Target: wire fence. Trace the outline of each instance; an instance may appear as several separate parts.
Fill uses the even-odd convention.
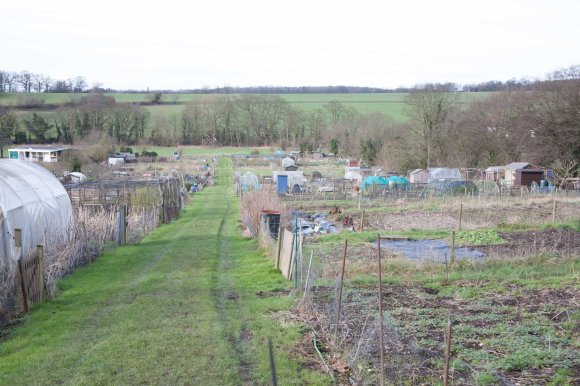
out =
[[[280,230],[281,238],[276,240],[270,236],[268,224],[261,224],[260,241],[271,257],[273,265],[281,270],[287,278],[293,281],[295,290],[300,298],[298,315],[311,328],[316,350],[322,346],[327,348],[320,355],[332,376],[338,378],[338,383],[380,384],[380,332],[382,326],[385,354],[383,375],[391,383],[408,382],[420,384],[426,379],[443,378],[443,371],[433,363],[443,363],[446,341],[446,319],[441,322],[440,330],[428,332],[438,340],[430,348],[419,344],[407,330],[404,321],[409,305],[409,289],[401,285],[391,285],[382,289],[378,297],[377,280],[343,281],[340,273],[342,256],[337,245],[330,250],[320,251],[318,245],[286,229]],[[519,257],[534,256],[547,253],[571,259],[580,254],[580,241],[575,226],[580,226],[580,193],[573,191],[534,193],[523,190],[511,190],[509,194],[502,192],[446,196],[402,195],[397,199],[388,195],[383,197],[361,196],[361,207],[351,196],[350,205],[343,205],[344,210],[339,216],[352,216],[354,231],[382,232],[405,231],[412,229],[443,230],[448,232],[447,245],[454,249],[454,236],[463,243],[478,243],[477,237],[487,228],[497,229],[506,242],[481,247],[484,254],[482,262]],[[361,270],[367,275],[372,274],[374,263],[357,252],[355,257],[345,248],[348,270]],[[295,199],[313,199],[314,204],[302,206],[311,210],[326,210],[335,206],[333,200],[319,200],[320,194],[304,194],[285,197],[287,205]],[[436,264],[450,272],[452,249],[443,260],[427,247],[423,252],[423,257],[413,261],[419,264]],[[452,366],[448,371],[451,380],[467,376],[461,372],[478,370],[456,368]],[[443,305],[444,312],[450,319],[453,315],[452,306]],[[386,263],[393,257],[391,252],[382,258]],[[381,314],[379,310],[379,298],[385,309]],[[524,232],[528,237],[509,237]],[[546,223],[553,223],[553,227],[541,228]],[[558,223],[569,223],[568,227],[559,227]],[[369,244],[372,254],[378,251]],[[392,210],[383,210],[385,206],[392,206]],[[420,295],[414,301],[421,302]]]

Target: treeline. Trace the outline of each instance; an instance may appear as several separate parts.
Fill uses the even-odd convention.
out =
[[[556,162],[569,165],[573,173],[577,173],[580,160],[580,66],[574,66],[567,69],[551,73],[547,80],[530,83],[524,90],[514,89],[493,93],[485,98],[472,98],[467,105],[460,106],[457,102],[458,94],[434,86],[430,86],[412,91],[406,98],[408,120],[405,124],[393,127],[388,137],[379,146],[377,157],[381,163],[399,170],[408,170],[416,167],[439,166],[486,167],[492,165],[502,165],[516,161],[526,161],[537,165],[551,166]]]
[[[54,79],[48,75],[32,73],[28,71],[14,72],[12,71],[0,70],[0,93],[8,92],[39,93],[81,93],[89,90],[86,79],[82,76],[78,76],[66,79]],[[100,89],[100,84],[94,84],[91,89]]]
[[[128,93],[139,93],[150,92],[149,90],[117,90],[109,88],[104,89],[99,82],[89,86],[84,76],[78,76],[65,79],[54,79],[47,75],[32,73],[28,71],[19,72],[0,70],[0,93],[7,92],[40,93],[69,93],[104,92],[113,93],[117,92]],[[207,88],[172,90],[155,90],[151,92],[162,92],[166,94],[246,94],[327,94],[364,93],[407,93],[413,91],[416,87],[381,88],[374,87],[344,86],[302,86],[298,87],[274,86],[232,87],[228,86],[213,88]],[[462,85],[454,83],[443,83],[438,86],[454,91],[473,92],[490,92],[523,89],[528,88],[536,82],[524,78],[519,80],[513,79],[504,82],[495,80],[478,83]]]
[[[335,100],[318,109],[307,111],[295,108],[278,95],[205,95],[186,104],[181,112],[160,111],[152,114],[142,105],[116,103],[114,98],[97,93],[87,94],[76,103],[61,107],[49,115],[19,114],[7,109],[0,110],[0,145],[29,142],[44,143],[55,141],[70,144],[108,142],[123,145],[138,144],[164,146],[195,145],[230,146],[273,146],[285,149],[318,150],[361,159],[368,163],[399,171],[434,166],[484,167],[518,161],[525,161],[548,166],[556,160],[575,161],[580,160],[580,65],[551,74],[547,80],[530,83],[523,89],[511,89],[464,100],[465,94],[457,92],[452,84],[429,84],[411,89],[405,100],[406,122],[401,125],[382,113],[364,114]]]
[[[88,141],[93,142],[104,138],[118,144],[133,144],[146,141],[146,129],[150,119],[150,114],[146,109],[138,105],[116,103],[114,98],[98,93],[92,93],[85,96],[75,103],[63,106],[57,109],[48,118],[36,112],[29,115],[18,116],[14,110],[0,107],[0,151],[4,145],[30,143],[44,144],[49,143],[76,144]]]

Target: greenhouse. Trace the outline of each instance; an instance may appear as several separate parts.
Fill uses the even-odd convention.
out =
[[[454,196],[464,194],[478,194],[478,189],[474,182],[467,180],[444,180],[434,180],[430,181],[426,187],[426,193],[431,194],[437,196],[450,195]]]
[[[72,206],[68,195],[62,184],[51,172],[35,163],[27,161],[1,159],[0,167],[0,269],[4,271],[11,271],[15,268],[18,257],[15,252],[14,229],[22,229],[22,255],[26,256],[38,245],[51,246],[63,244],[68,241],[69,230],[72,223]]]
[[[251,191],[258,190],[261,188],[258,177],[253,173],[249,172],[246,172],[239,177],[240,185],[242,191],[245,192]]]

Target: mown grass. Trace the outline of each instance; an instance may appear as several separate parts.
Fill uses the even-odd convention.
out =
[[[173,384],[225,385],[242,383],[267,384],[269,380],[267,337],[274,340],[279,381],[285,384],[325,384],[324,376],[301,368],[288,354],[303,327],[290,324],[280,325],[274,315],[294,305],[291,297],[257,297],[256,292],[289,287],[288,283],[273,269],[270,261],[257,249],[254,241],[242,238],[237,227],[238,203],[231,192],[231,178],[225,178],[231,170],[222,162],[219,175],[220,184],[194,196],[191,204],[180,219],[155,231],[140,244],[122,247],[104,255],[91,265],[80,269],[60,282],[58,296],[53,300],[41,305],[0,343],[0,384]]]

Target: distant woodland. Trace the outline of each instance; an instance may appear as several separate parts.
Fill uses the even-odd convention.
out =
[[[483,167],[517,161],[525,161],[547,166],[556,162],[573,163],[580,160],[580,65],[552,73],[544,80],[526,81],[491,82],[460,87],[454,84],[426,84],[410,88],[391,90],[361,87],[278,87],[224,88],[180,91],[204,94],[186,104],[177,115],[152,115],[144,106],[159,103],[163,91],[149,92],[150,99],[142,103],[119,103],[98,84],[89,87],[82,76],[61,81],[26,72],[16,73],[0,70],[0,95],[17,92],[31,96],[20,106],[0,106],[0,150],[12,144],[33,143],[54,143],[110,147],[116,145],[146,144],[156,146],[201,145],[224,146],[273,146],[282,148],[329,152],[339,155],[361,158],[370,164],[380,164],[393,170],[406,170],[421,167],[452,165],[466,167]],[[382,113],[363,113],[338,101],[330,101],[320,108],[310,111],[297,109],[277,94],[340,93],[379,93],[404,91],[405,123],[399,123]],[[48,92],[77,93],[82,95],[73,102],[50,106],[49,116],[34,110],[34,95]],[[461,100],[462,93],[490,91],[485,97],[469,99],[467,104]],[[97,160],[107,155],[105,150],[86,153]]]

